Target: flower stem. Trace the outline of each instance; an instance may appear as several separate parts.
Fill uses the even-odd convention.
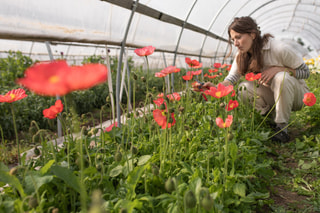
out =
[[[20,147],[18,135],[16,123],[15,118],[15,116],[13,104],[10,104],[12,114],[13,120],[14,129],[16,138],[17,149],[18,153],[18,164],[22,163],[19,161],[21,161],[20,158]]]

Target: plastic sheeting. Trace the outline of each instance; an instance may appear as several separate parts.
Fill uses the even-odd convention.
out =
[[[61,52],[71,60],[80,61],[82,56],[96,54],[104,55],[106,50],[105,45],[111,46],[110,55],[119,55],[117,47],[121,46],[127,29],[128,33],[125,43],[128,55],[135,57],[137,61],[142,60],[134,56],[133,49],[149,45],[156,47],[156,53],[151,58],[156,59],[151,63],[154,67],[173,64],[181,65],[185,55],[199,57],[204,63],[210,64],[214,60],[222,61],[227,51],[227,27],[234,18],[240,16],[251,16],[256,19],[263,33],[271,33],[276,37],[294,41],[301,40],[309,50],[304,52],[306,57],[318,55],[320,48],[320,0],[179,0],[142,0],[138,1],[122,0],[57,0],[53,1],[45,0],[0,0],[1,4],[0,11],[0,38],[5,39],[0,41],[1,58],[6,50],[18,50],[36,57],[41,60],[46,57],[47,51],[43,41],[56,42],[51,47],[56,58],[61,57]],[[128,27],[131,10],[135,4],[137,8]],[[156,14],[160,15],[156,17],[152,17]],[[177,58],[173,57],[177,52]],[[165,52],[164,56],[161,52]]]

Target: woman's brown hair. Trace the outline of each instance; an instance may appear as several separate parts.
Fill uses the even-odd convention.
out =
[[[254,19],[248,16],[243,17],[236,17],[233,22],[229,26],[228,30],[229,38],[229,44],[231,48],[232,43],[230,33],[231,29],[232,30],[238,33],[245,34],[249,34],[253,33],[256,35],[252,45],[252,54],[248,53],[242,53],[240,51],[237,57],[236,60],[238,67],[238,71],[243,75],[250,72],[258,73],[262,71],[263,65],[263,60],[262,49],[265,43],[267,43],[270,37],[274,37],[270,34],[265,34],[261,37],[261,32],[259,28]],[[230,56],[232,49],[230,48],[229,56]]]

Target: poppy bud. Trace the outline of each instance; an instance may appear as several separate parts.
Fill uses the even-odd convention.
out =
[[[96,167],[97,171],[101,171],[102,167],[102,165],[103,164],[100,163],[96,164]]]
[[[171,117],[169,117],[168,122],[171,123],[173,122],[173,118]]]
[[[122,155],[120,151],[117,151],[115,154],[114,159],[115,157],[115,161],[120,162],[122,159]]]
[[[169,177],[165,183],[165,189],[170,193],[176,189],[176,182],[174,178],[170,177]]]
[[[52,211],[52,213],[59,213],[59,209],[58,208],[54,208]]]
[[[137,154],[138,152],[138,148],[135,146],[131,146],[131,149],[130,149],[133,155]]]
[[[9,174],[12,175],[16,175],[18,171],[18,168],[16,167],[14,167],[10,169]]]
[[[196,205],[197,201],[194,193],[192,193],[194,192],[190,190],[188,191],[187,191],[185,195],[184,200],[185,203],[187,208],[194,208]]]
[[[153,96],[153,94],[152,93],[148,93],[147,96],[147,98],[152,98]]]
[[[132,76],[134,80],[137,80],[138,77],[137,76],[134,72],[132,72]]]
[[[179,110],[181,113],[185,111],[184,110],[185,108],[181,106],[180,105]]]
[[[155,176],[159,175],[159,168],[155,165],[152,166],[152,171],[153,175],[157,175]]]
[[[170,114],[171,113],[174,113],[176,111],[174,110],[176,109],[173,108],[169,109]]]
[[[221,104],[220,102],[220,107],[223,108],[225,107],[225,103],[223,101]]]
[[[166,107],[164,103],[163,102],[160,106],[160,110],[165,110]]]
[[[126,208],[121,208],[119,212],[120,213],[127,213],[128,212]]]
[[[214,200],[213,199],[210,195],[211,194],[207,194],[201,201],[201,205],[206,211],[210,211],[212,208],[214,204]]]
[[[232,133],[228,133],[227,138],[228,136],[228,140],[232,140],[234,136],[233,135]]]
[[[143,82],[146,82],[146,80],[144,76],[142,76],[141,79]]]
[[[107,95],[106,100],[107,103],[110,102],[110,96],[108,96]]]
[[[40,155],[40,151],[38,147],[37,146],[34,148],[34,152],[35,156],[39,156]]]
[[[37,198],[33,197],[30,197],[29,201],[28,202],[29,208],[33,209],[34,208],[38,205],[38,203]]]

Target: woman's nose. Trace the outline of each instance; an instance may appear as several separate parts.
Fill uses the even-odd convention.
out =
[[[236,46],[240,45],[239,44],[239,43],[236,39],[234,42],[235,47]]]

